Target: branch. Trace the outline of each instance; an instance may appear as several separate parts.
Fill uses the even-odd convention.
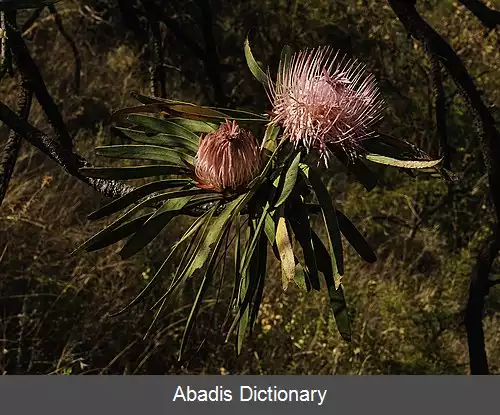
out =
[[[498,228],[494,232],[493,230],[485,241],[477,259],[475,268],[472,275],[469,288],[469,295],[466,309],[465,322],[469,349],[471,373],[485,375],[489,373],[482,321],[485,302],[485,298],[488,294],[491,283],[489,277],[493,263],[500,249],[500,234]]]
[[[21,136],[61,166],[70,174],[93,188],[104,195],[110,197],[119,197],[124,195],[134,188],[114,180],[96,179],[83,176],[78,170],[82,167],[90,167],[90,163],[85,159],[71,150],[64,147],[57,141],[53,140],[30,124],[17,116],[10,108],[0,101],[0,118],[8,127]]]
[[[9,49],[13,52],[15,62],[20,73],[29,83],[38,101],[43,109],[61,144],[68,149],[72,149],[72,140],[67,130],[63,119],[57,106],[48,91],[38,68],[31,56],[29,51],[16,24],[16,16],[15,12],[6,12],[6,24]]]
[[[434,100],[436,124],[439,137],[440,156],[443,158],[443,168],[450,169],[450,148],[448,140],[446,117],[446,101],[441,70],[441,65],[435,56],[431,56],[430,61],[431,61],[432,79],[434,94]]]
[[[13,130],[10,133],[4,149],[0,166],[0,207],[3,201],[9,184],[11,179],[20,149],[22,136]],[[32,99],[32,92],[27,85],[26,81],[22,80],[19,93],[17,106],[18,108],[19,117],[24,120],[28,119],[31,107]]]
[[[491,30],[495,28],[498,24],[500,27],[500,11],[493,10],[487,6],[479,0],[459,0],[461,4],[471,11],[481,22],[485,27]]]

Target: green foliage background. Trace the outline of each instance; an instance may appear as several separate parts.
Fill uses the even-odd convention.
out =
[[[238,358],[233,344],[223,344],[224,334],[219,332],[229,292],[223,289],[221,296],[206,301],[186,353],[187,359],[177,363],[177,353],[186,319],[195,294],[196,281],[182,292],[143,341],[152,316],[148,309],[165,287],[158,286],[143,303],[114,319],[106,316],[129,303],[159,267],[169,245],[190,223],[180,221],[174,231],[164,232],[147,250],[124,262],[118,258],[119,245],[101,252],[68,257],[78,245],[102,228],[103,223],[87,222],[86,215],[107,201],[69,176],[26,144],[0,212],[0,369],[7,374],[129,373],[156,374],[465,374],[468,369],[467,344],[462,320],[470,274],[478,247],[492,218],[488,190],[471,113],[450,79],[446,79],[449,138],[454,150],[451,164],[460,179],[454,186],[424,175],[412,179],[394,169],[383,169],[384,186],[369,193],[347,176],[341,166],[333,165],[328,187],[334,200],[376,248],[379,260],[375,265],[365,264],[349,246],[346,250],[346,296],[353,322],[353,343],[344,343],[336,330],[325,292],[304,295],[296,286],[282,292],[280,269],[270,269],[256,332]],[[435,128],[429,63],[421,47],[408,36],[384,0],[236,1],[213,1],[214,33],[220,59],[220,76],[224,93],[231,104],[261,111],[268,107],[267,97],[246,67],[242,46],[249,29],[254,55],[275,69],[283,43],[297,48],[328,44],[362,60],[377,77],[388,108],[380,129],[413,142],[435,157],[438,139]],[[73,92],[73,61],[71,50],[47,13],[25,35],[49,88],[59,104],[79,152],[95,162],[94,146],[121,142],[110,134],[110,112],[135,103],[128,93],[132,89],[148,93],[148,73],[143,54],[145,46],[124,26],[117,6],[109,0],[63,0],[58,6],[66,28],[74,37],[82,57],[82,88],[79,94]],[[430,0],[420,2],[423,15],[455,47],[490,105],[500,105],[500,28],[487,33],[473,15],[453,1]],[[202,104],[213,104],[213,85],[195,53],[167,29],[167,90],[170,97]],[[500,305],[500,288],[493,288],[488,299],[484,324],[491,373],[500,372],[500,327],[496,312]],[[173,1],[171,18],[200,44],[204,44],[196,2],[186,1],[181,7]],[[14,104],[17,79],[5,79],[0,86],[2,100]],[[46,129],[42,111],[36,105],[29,121]],[[490,6],[500,9],[500,1],[489,1]],[[0,129],[0,142],[7,140],[4,129]]]

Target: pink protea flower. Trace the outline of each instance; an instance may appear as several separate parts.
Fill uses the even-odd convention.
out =
[[[334,55],[329,47],[320,47],[315,49],[298,52],[292,56],[288,65],[284,65],[278,76],[277,84],[269,83],[269,93],[273,106],[271,123],[282,126],[284,138],[289,138],[296,146],[300,144],[308,151],[315,148],[327,165],[329,157],[329,146],[340,145],[346,149],[354,149],[359,141],[374,135],[371,126],[380,119],[383,105],[374,76],[366,73],[363,63],[338,58],[338,53]]]
[[[262,158],[260,149],[251,131],[240,128],[235,121],[227,121],[221,125],[217,131],[208,134],[200,139],[200,143],[195,160],[195,177],[200,188],[209,189],[219,192],[230,190],[236,191],[246,187],[250,181],[254,179],[260,171]]]

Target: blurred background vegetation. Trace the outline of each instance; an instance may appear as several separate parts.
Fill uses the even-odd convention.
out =
[[[226,343],[220,329],[225,315],[227,289],[205,304],[184,360],[177,362],[178,345],[194,294],[187,288],[158,320],[147,337],[143,339],[152,317],[149,308],[169,281],[159,284],[140,305],[115,318],[107,316],[129,303],[158,268],[175,236],[191,222],[183,218],[174,229],[163,233],[145,251],[126,261],[119,260],[117,245],[100,252],[69,257],[72,251],[105,224],[88,222],[85,216],[105,203],[105,198],[69,175],[34,148],[25,142],[0,213],[0,371],[7,374],[468,374],[467,341],[463,321],[469,281],[479,247],[493,218],[486,177],[471,113],[452,81],[445,76],[451,166],[460,179],[452,184],[421,174],[415,180],[396,170],[382,169],[383,185],[369,194],[338,166],[333,165],[328,184],[332,197],[375,247],[380,261],[368,266],[348,246],[344,284],[353,326],[353,341],[347,344],[338,336],[325,292],[305,294],[293,286],[283,293],[278,266],[270,269],[256,332],[238,357],[233,343]],[[379,129],[415,143],[436,158],[438,149],[430,64],[420,45],[409,36],[384,0],[194,0],[163,2],[166,24],[159,27],[164,37],[166,88],[168,97],[209,105],[222,104],[262,111],[270,107],[265,92],[247,69],[243,53],[243,42],[248,33],[256,57],[275,71],[281,47],[286,43],[296,49],[327,44],[363,61],[376,76],[388,108]],[[77,152],[98,164],[92,152],[95,146],[121,140],[110,132],[111,112],[134,103],[129,91],[149,92],[147,33],[126,9],[134,3],[106,0],[64,0],[56,5],[65,29],[75,42],[81,61],[80,90],[75,92],[75,61],[71,46],[56,25],[54,15],[44,10],[35,22],[23,27],[25,39],[66,122]],[[500,119],[500,27],[488,31],[463,5],[451,0],[419,1],[419,11],[454,47],[482,92],[496,119]],[[491,373],[500,372],[500,289],[492,287],[483,318]],[[19,80],[13,76],[0,82],[0,99],[13,107]],[[41,107],[35,103],[29,120],[40,129],[48,129]],[[0,127],[0,144],[6,142],[8,129]],[[34,11],[19,14],[20,27]],[[500,11],[500,1],[490,1],[485,4]],[[500,275],[500,267],[495,263],[492,278]]]

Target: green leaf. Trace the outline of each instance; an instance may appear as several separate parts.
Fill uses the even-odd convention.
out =
[[[387,165],[404,168],[413,169],[417,169],[434,167],[442,161],[442,159],[436,160],[400,160],[376,154],[366,154],[365,156],[367,160],[375,163]]]
[[[348,173],[352,173],[360,183],[364,186],[367,191],[373,190],[378,184],[378,180],[376,174],[371,170],[359,159],[350,159],[343,150],[342,152],[334,152],[335,156],[347,167]]]
[[[267,271],[267,244],[266,237],[261,233],[261,239],[257,251],[257,255],[258,263],[256,267],[257,273],[256,279],[258,281],[255,294],[254,300],[252,306],[250,310],[250,331],[252,332],[258,315],[258,311],[259,311],[263,293]]]
[[[195,190],[181,190],[176,192],[171,192],[171,197],[154,213],[144,224],[141,228],[125,245],[120,252],[120,256],[124,259],[128,258],[135,254],[151,242],[172,219],[176,216],[178,211],[182,209],[191,199],[195,195],[200,193]]]
[[[304,256],[304,260],[307,270],[307,274],[309,274],[310,282],[313,288],[318,291],[320,290],[320,286],[318,274],[318,269],[312,241],[312,234],[307,207],[300,197],[295,197],[287,208],[286,213],[290,223],[293,232],[302,249]]]
[[[343,275],[343,254],[341,237],[334,205],[328,192],[318,173],[311,169],[305,169],[305,173],[308,177],[315,193],[321,208],[322,213],[329,240],[329,244],[332,266],[332,267],[337,285],[340,280],[340,276]]]
[[[205,121],[192,120],[183,118],[169,118],[168,120],[181,126],[193,132],[204,133],[209,133],[217,131],[219,127],[219,123],[213,123]]]
[[[249,42],[248,38],[246,38],[244,46],[244,51],[247,64],[254,77],[265,86],[268,86],[269,82],[268,76],[266,74],[261,68],[255,59],[252,53]]]
[[[281,261],[282,279],[283,290],[286,290],[290,281],[294,279],[295,269],[295,257],[293,251],[291,240],[289,234],[285,217],[281,213],[278,219],[278,221],[276,232],[276,243],[280,256]]]
[[[341,284],[336,288],[332,266],[329,256],[330,254],[317,234],[313,230],[312,234],[312,238],[317,259],[318,269],[323,273],[327,287],[330,301],[330,305],[335,319],[337,327],[343,339],[349,342],[351,341],[351,330],[349,317],[347,312],[347,308],[343,291]]]
[[[253,258],[254,252],[260,239],[260,235],[265,223],[265,219],[270,207],[268,202],[263,209],[262,213],[260,217],[251,239],[249,245],[242,258],[241,270],[240,271],[241,275],[246,274],[252,258]]]
[[[194,155],[196,154],[198,148],[198,144],[179,136],[161,133],[152,134],[147,132],[120,127],[113,127],[132,140],[139,143],[149,144],[172,148],[180,148]]]
[[[202,242],[200,247],[197,251],[195,257],[194,254],[189,264],[183,272],[185,275],[185,279],[191,277],[195,271],[203,266],[211,252],[213,252],[213,246],[217,247],[220,244],[223,233],[233,219],[243,208],[251,197],[253,195],[249,192],[240,196],[226,205],[224,209],[214,220],[206,237]]]
[[[135,203],[142,198],[150,194],[163,190],[183,186],[192,182],[190,179],[167,179],[149,183],[141,186],[126,194],[112,201],[96,211],[92,212],[88,217],[89,220],[96,220],[108,216],[121,210],[133,203]]]
[[[199,141],[199,136],[180,124],[156,117],[136,114],[131,114],[126,118],[130,121],[140,126],[150,130],[183,138],[195,145],[197,145]]]
[[[204,297],[212,281],[216,268],[216,261],[220,247],[220,243],[228,230],[228,228],[224,228],[222,232],[222,237],[217,241],[211,254],[210,259],[201,284],[189,315],[181,342],[179,356],[179,361],[184,351],[185,346],[194,325],[195,320],[201,306]]]
[[[73,255],[85,249],[96,241],[103,237],[126,221],[139,211],[152,205],[156,203],[166,196],[164,194],[160,194],[147,197],[140,201],[129,209],[114,221],[104,229],[99,232],[93,236],[83,244],[73,251],[72,254]]]
[[[262,145],[262,148],[265,148],[272,152],[276,149],[277,143],[276,141],[280,130],[280,127],[276,125],[270,123],[266,128],[264,137]]]
[[[129,221],[107,233],[103,237],[98,239],[87,247],[86,250],[88,252],[99,250],[115,243],[131,235],[141,228],[147,219],[151,217],[152,213],[148,213]]]
[[[265,221],[264,228],[265,232],[270,243],[272,245],[275,243],[276,225],[272,217],[268,212],[265,217]]]
[[[79,172],[83,175],[87,177],[122,180],[129,180],[150,177],[156,176],[179,175],[189,173],[189,169],[173,165],[148,165],[146,166],[114,167],[84,167],[79,169]]]
[[[298,287],[302,290],[309,293],[311,285],[308,279],[304,269],[300,263],[300,262],[295,265],[294,281]]]
[[[291,163],[288,168],[283,174],[285,175],[282,188],[280,190],[280,194],[278,200],[275,205],[275,207],[279,207],[283,203],[285,202],[293,190],[297,179],[298,171],[301,155],[300,151],[295,157]]]
[[[336,210],[339,227],[341,232],[346,238],[351,245],[361,257],[366,261],[370,263],[376,262],[377,258],[375,253],[371,247],[360,232],[356,228],[352,222],[340,211],[338,209]]]
[[[154,160],[184,166],[186,160],[189,164],[193,164],[193,157],[176,150],[168,149],[164,147],[149,145],[109,145],[111,146],[98,147],[95,149],[97,155],[114,158],[129,159]]]

